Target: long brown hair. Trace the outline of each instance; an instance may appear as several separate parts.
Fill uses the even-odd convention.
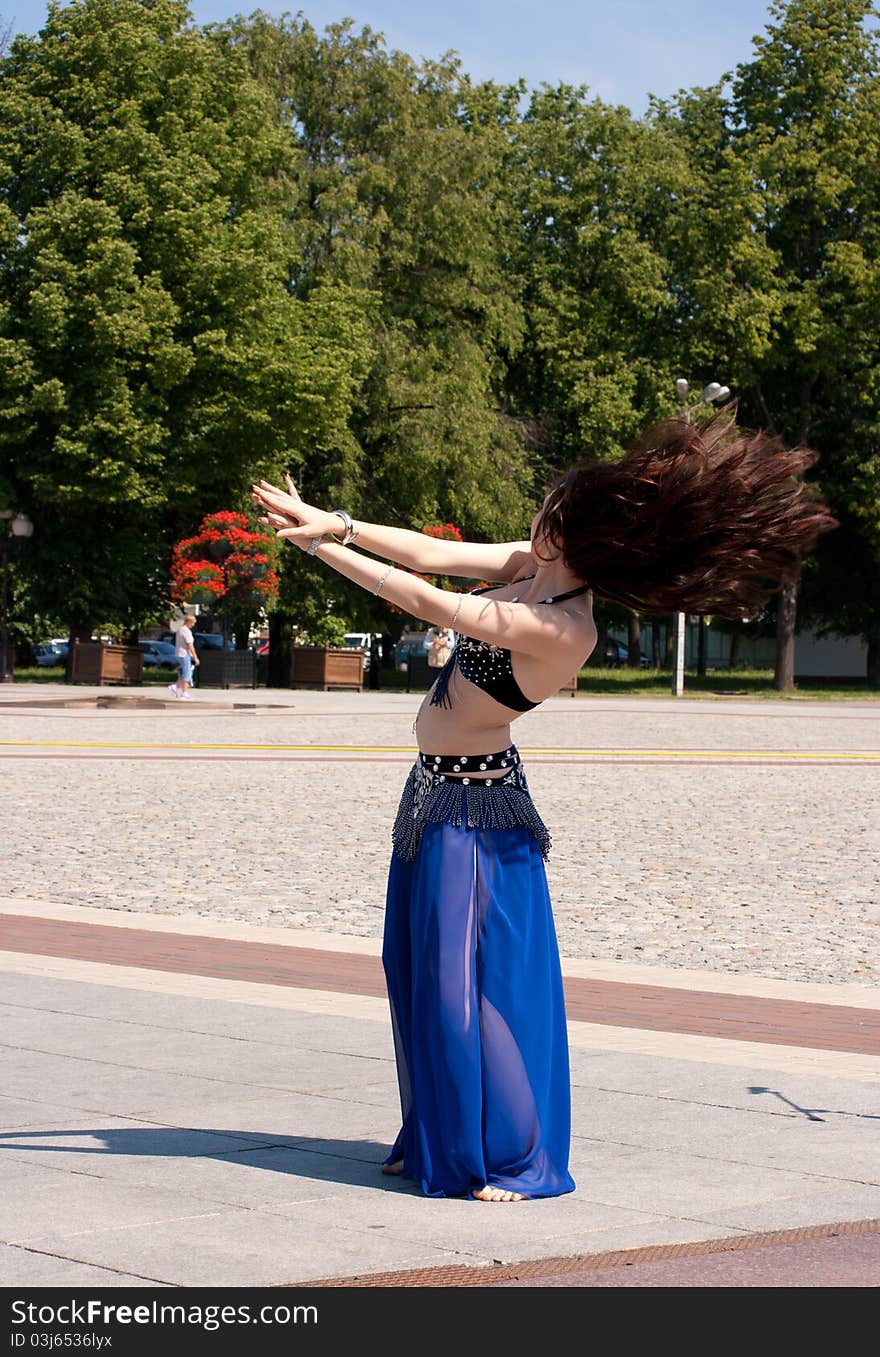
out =
[[[787,448],[779,437],[736,426],[734,405],[729,405],[698,426],[678,417],[655,422],[618,462],[589,462],[571,469],[552,487],[535,525],[536,554],[540,555],[542,537],[562,554],[565,564],[601,597],[645,613],[701,612],[728,618],[754,617],[770,596],[797,577],[802,559],[820,535],[839,525],[816,487],[798,478],[817,461],[818,452],[806,447]]]

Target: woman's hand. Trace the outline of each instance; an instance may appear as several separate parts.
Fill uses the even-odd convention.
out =
[[[267,516],[263,521],[276,530],[277,535],[294,542],[298,545],[307,547],[313,538],[339,532],[343,525],[340,516],[311,506],[302,501],[289,474],[284,474],[287,493],[265,481],[252,485],[252,497],[255,503],[267,510]]]
[[[314,536],[318,535],[302,529],[290,518],[284,515],[270,512],[260,517],[258,521],[274,530],[277,537],[292,541],[304,550],[308,549]]]

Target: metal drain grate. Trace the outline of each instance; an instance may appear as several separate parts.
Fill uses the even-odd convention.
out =
[[[641,1263],[747,1250],[775,1245],[797,1244],[805,1241],[842,1236],[880,1234],[880,1219],[869,1219],[742,1235],[689,1243],[649,1245],[637,1248],[584,1255],[553,1257],[492,1266],[451,1265],[392,1272],[362,1274],[312,1281],[287,1283],[280,1286],[313,1287],[485,1287],[503,1282],[545,1278],[549,1276],[569,1276],[614,1267],[627,1267]]]

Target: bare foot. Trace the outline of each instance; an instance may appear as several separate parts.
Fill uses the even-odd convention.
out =
[[[482,1201],[499,1202],[508,1202],[524,1200],[524,1195],[488,1185],[480,1189],[474,1190],[471,1195],[474,1199]]]
[[[402,1159],[389,1164],[384,1164],[380,1167],[383,1174],[397,1176],[401,1174],[403,1169],[403,1161]]]

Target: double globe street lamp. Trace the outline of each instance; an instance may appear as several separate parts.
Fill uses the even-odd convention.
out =
[[[33,533],[34,525],[26,514],[9,509],[0,509],[0,557],[2,557],[2,627],[0,627],[0,682],[13,682],[12,650],[9,642],[8,627],[9,593],[9,565],[11,560],[18,555],[25,542]]]
[[[675,383],[675,390],[679,405],[679,417],[690,423],[693,412],[704,404],[709,405],[722,402],[731,394],[730,388],[717,382],[711,382],[702,389],[696,399],[688,404],[690,388],[689,382],[683,378],[678,378]]]

